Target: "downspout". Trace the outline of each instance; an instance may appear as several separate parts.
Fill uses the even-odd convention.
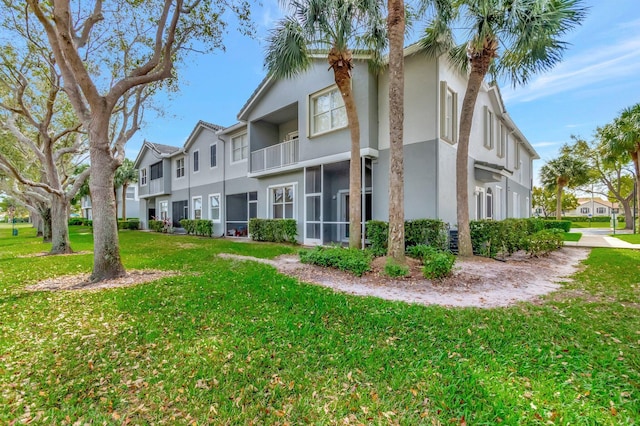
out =
[[[225,145],[224,141],[218,134],[217,139],[221,142],[222,150],[222,190],[220,204],[220,214],[222,229],[222,233],[221,238],[226,237],[226,174],[226,168]],[[224,205],[224,210],[222,207]],[[225,211],[223,215],[223,210]]]

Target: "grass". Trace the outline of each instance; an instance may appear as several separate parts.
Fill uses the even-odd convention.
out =
[[[627,242],[634,244],[640,244],[640,234],[616,234],[615,237]]]
[[[488,310],[429,307],[344,295],[284,277],[267,265],[216,258],[215,253],[228,252],[267,258],[294,251],[292,247],[127,231],[120,232],[123,260],[127,268],[154,268],[181,271],[183,275],[133,287],[90,292],[27,292],[23,287],[46,277],[91,271],[91,255],[47,257],[18,257],[48,249],[25,227],[13,238],[7,226],[0,229],[0,423],[19,421],[46,424],[98,423],[241,424],[322,424],[341,423],[388,424],[507,424],[633,424],[640,413],[640,283],[640,251],[594,249],[575,281],[567,286],[574,298]],[[74,250],[91,250],[91,236],[86,228],[73,228],[71,235]]]
[[[567,233],[565,232],[563,236],[564,240],[565,241],[576,242],[580,240],[582,236],[582,233],[576,232],[571,233]]]
[[[577,229],[586,228],[611,228],[610,222],[572,222],[571,227],[572,229],[577,228]],[[618,222],[615,229],[624,229],[625,225],[624,222]]]

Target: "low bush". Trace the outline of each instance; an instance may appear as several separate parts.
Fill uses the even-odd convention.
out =
[[[529,254],[534,257],[540,257],[549,255],[552,252],[562,247],[564,238],[564,231],[560,229],[548,229],[546,230],[539,231],[529,237],[527,250]]]
[[[148,226],[150,230],[152,230],[156,232],[168,232],[171,227],[171,223],[169,221],[155,220],[149,220],[148,222]]]
[[[409,266],[400,264],[396,262],[393,258],[387,258],[384,268],[384,274],[388,276],[393,278],[402,277],[408,276],[410,272]]]
[[[422,260],[426,255],[431,255],[438,252],[439,250],[431,246],[423,244],[419,244],[414,246],[408,247],[406,251],[408,256],[413,258]]]
[[[140,226],[140,221],[137,219],[128,219],[126,220],[118,220],[118,229],[138,230]]]
[[[561,229],[565,232],[570,232],[572,222],[568,220],[549,220],[545,221],[545,229]]]
[[[301,262],[304,263],[335,268],[352,273],[357,276],[361,276],[366,272],[371,270],[370,266],[372,258],[369,252],[353,248],[344,248],[336,246],[332,247],[324,247],[318,246],[311,250],[302,250],[299,254]]]
[[[423,258],[423,276],[428,279],[441,279],[451,275],[455,261],[455,256],[449,252],[435,250]]]
[[[284,242],[295,243],[297,234],[297,222],[293,219],[266,219],[252,218],[249,222],[249,233],[252,240],[256,241],[279,242]]]
[[[69,218],[68,221],[68,225],[71,226],[85,226],[86,224],[87,219],[78,217],[74,217],[76,218]]]
[[[192,235],[203,236],[211,237],[213,230],[213,223],[211,220],[197,219],[182,219],[179,224],[184,228],[188,235]]]

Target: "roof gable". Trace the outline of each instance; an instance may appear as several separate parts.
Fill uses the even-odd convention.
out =
[[[141,160],[142,160],[146,151],[150,151],[155,153],[159,157],[167,157],[181,150],[181,148],[173,146],[161,144],[153,143],[145,140],[134,162],[134,167],[139,168]]]
[[[197,139],[197,135],[203,130],[206,129],[212,131],[215,135],[215,133],[224,129],[224,127],[219,125],[203,121],[204,120],[199,120],[198,122],[187,139],[184,145],[184,150],[189,150],[189,149]]]

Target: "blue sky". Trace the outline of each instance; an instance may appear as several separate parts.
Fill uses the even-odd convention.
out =
[[[562,144],[569,141],[572,134],[590,139],[596,127],[610,121],[624,108],[640,101],[640,0],[589,0],[584,3],[591,8],[582,26],[567,35],[564,39],[571,44],[564,55],[564,60],[550,72],[536,76],[524,87],[501,86],[501,90],[508,112],[542,158],[534,163],[535,174],[545,161],[553,158]],[[236,115],[265,75],[263,61],[266,35],[281,13],[277,1],[269,0],[251,9],[258,28],[258,38],[252,39],[242,36],[230,29],[226,39],[226,51],[208,55],[193,55],[179,70],[180,92],[157,100],[164,111],[163,118],[148,112],[146,124],[127,145],[127,157],[134,159],[144,140],[181,147],[199,119],[225,126],[237,123]],[[415,23],[415,37],[421,27]]]

